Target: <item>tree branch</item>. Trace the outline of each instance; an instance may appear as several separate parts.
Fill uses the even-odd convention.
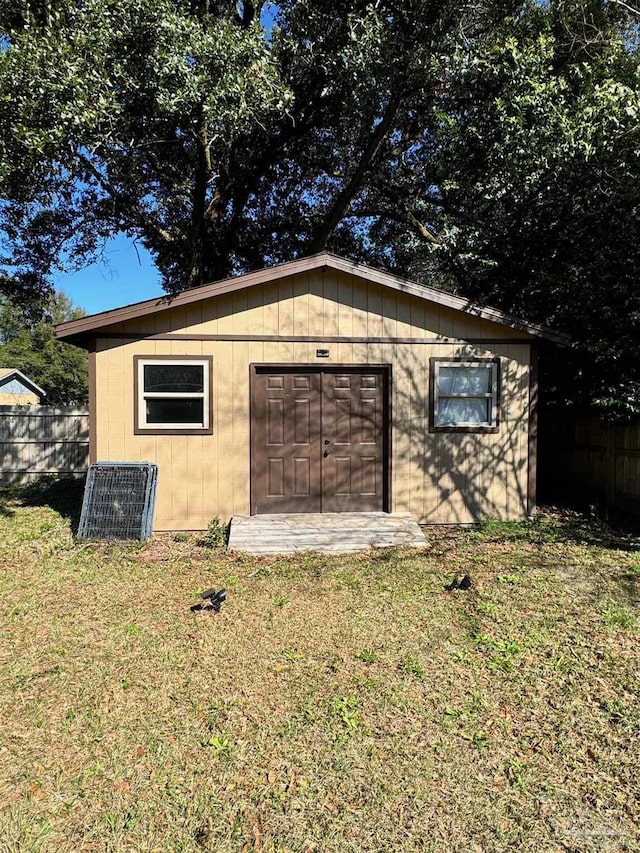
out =
[[[157,236],[167,243],[173,242],[174,238],[168,231],[157,224],[152,222],[147,214],[139,209],[135,210],[135,204],[130,197],[120,191],[106,178],[89,158],[81,152],[76,152],[76,156],[80,159],[90,173],[101,187],[115,203],[130,210],[137,221],[139,229],[143,233],[152,229]]]
[[[640,10],[637,9],[629,5],[623,0],[611,0],[611,2],[624,8],[630,12],[640,17]]]
[[[369,140],[362,153],[358,164],[351,178],[338,194],[323,220],[317,232],[308,245],[308,254],[313,254],[323,250],[339,223],[347,212],[351,203],[361,186],[363,178],[372,165],[392,124],[402,99],[402,92],[397,90],[390,98],[381,119],[371,134]]]
[[[428,242],[435,245],[439,245],[440,241],[435,233],[429,228],[417,219],[417,218],[410,210],[398,211],[382,208],[361,207],[355,210],[350,211],[350,215],[356,216],[360,218],[376,217],[385,218],[403,224],[408,224],[412,229],[416,233]]]
[[[439,245],[440,241],[437,236],[425,225],[419,221],[411,211],[407,210],[406,213],[406,219],[410,226],[426,241],[434,245]]]
[[[247,28],[257,19],[259,20],[262,8],[264,4],[263,0],[254,3],[253,0],[244,0],[241,10],[238,11],[238,19],[241,26]]]

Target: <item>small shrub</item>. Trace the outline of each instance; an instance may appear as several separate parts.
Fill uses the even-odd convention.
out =
[[[188,542],[189,538],[189,534],[185,532],[179,532],[173,535],[173,541],[177,543],[183,543]]]
[[[227,538],[228,525],[224,524],[217,515],[215,518],[210,521],[205,535],[200,543],[206,547],[217,549],[225,546]]]
[[[283,607],[290,603],[290,599],[287,595],[278,596],[274,601],[275,606],[279,607]]]

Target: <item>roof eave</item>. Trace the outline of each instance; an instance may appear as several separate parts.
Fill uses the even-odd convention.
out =
[[[101,330],[113,325],[170,308],[176,307],[282,278],[312,269],[332,268],[350,274],[357,275],[368,280],[494,323],[512,328],[538,338],[544,339],[560,345],[569,345],[571,341],[567,335],[540,325],[528,323],[496,309],[477,305],[457,296],[423,285],[324,252],[319,254],[205,285],[182,292],[174,297],[164,296],[58,324],[55,328],[58,339],[86,348]]]
[[[11,369],[9,373],[3,374],[0,378],[0,382],[5,382],[10,377],[16,376],[20,378],[21,382],[29,387],[32,392],[40,396],[46,396],[46,392],[44,390],[18,369]]]

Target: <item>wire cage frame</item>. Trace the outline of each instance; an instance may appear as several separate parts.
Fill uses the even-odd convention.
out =
[[[133,540],[144,541],[152,535],[158,473],[158,466],[152,463],[99,462],[91,464],[88,468],[77,539]]]

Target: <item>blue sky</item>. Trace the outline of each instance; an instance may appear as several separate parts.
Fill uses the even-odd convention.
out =
[[[61,274],[54,277],[55,288],[64,291],[76,305],[80,306],[90,313],[94,313],[164,294],[160,281],[160,277],[149,253],[141,246],[134,247],[132,240],[123,235],[118,235],[107,243],[102,260],[76,273]]]

